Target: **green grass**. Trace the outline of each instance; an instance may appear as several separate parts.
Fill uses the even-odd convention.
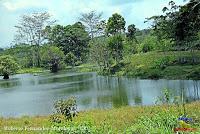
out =
[[[43,68],[39,68],[33,67],[35,68],[23,68],[18,70],[17,73],[17,74],[30,73],[41,73],[45,71]]]
[[[94,133],[105,134],[109,133],[113,134],[121,133],[134,134],[156,133],[163,134],[173,134],[173,128],[178,127],[178,118],[180,115],[181,108],[173,105],[162,105],[158,106],[142,106],[130,107],[130,106],[105,110],[101,109],[80,112],[78,116],[74,118],[73,122],[62,120],[62,123],[58,124],[50,122],[50,116],[45,116],[29,117],[25,116],[20,118],[0,118],[0,133],[7,133],[9,132],[4,130],[4,126],[22,127],[26,126],[27,127],[53,127],[51,126],[58,127],[63,127],[70,128],[70,132],[82,133],[86,134],[87,133]],[[193,122],[191,123],[191,127],[200,129],[200,102],[194,102],[190,104],[186,104],[186,110],[188,117],[192,118]],[[52,130],[53,131],[29,131],[29,133],[55,133],[57,132]],[[28,133],[27,131],[9,131],[11,133]],[[200,133],[199,131],[195,133]]]
[[[200,79],[200,74],[199,76],[200,70],[200,65],[196,65],[192,66],[192,65],[179,66],[175,65],[176,66],[169,66],[165,69],[162,72],[162,76],[163,78],[172,79]],[[195,74],[197,75],[192,75]]]
[[[98,71],[97,67],[93,64],[82,64],[73,68],[68,68],[74,71],[81,72],[93,72]]]
[[[192,57],[191,52],[187,51],[183,51],[179,52],[178,51],[174,52],[165,52],[167,53],[162,52],[158,52],[154,51],[155,52],[151,52],[138,54],[133,55],[130,57],[125,58],[124,62],[126,63],[126,66],[122,67],[120,71],[116,72],[116,75],[122,76],[121,75],[137,77],[142,78],[152,78],[158,79],[156,78],[175,79],[200,79],[200,68],[200,64],[194,65],[190,64],[192,63],[182,64],[178,63],[178,59],[181,57],[186,57],[184,58],[191,59]],[[194,54],[197,59],[200,59],[200,51],[196,51]]]

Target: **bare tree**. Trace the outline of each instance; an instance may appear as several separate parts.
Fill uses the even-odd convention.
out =
[[[14,39],[16,43],[30,44],[34,46],[35,46],[35,50],[37,55],[37,66],[40,67],[40,59],[39,48],[41,44],[45,41],[45,34],[44,30],[46,26],[48,26],[52,25],[55,21],[51,21],[50,18],[51,17],[49,13],[47,12],[43,12],[41,13],[34,13],[30,14],[22,15],[18,25],[14,27],[18,28],[17,29],[17,34],[15,35],[15,39]]]
[[[79,19],[84,25],[86,28],[86,29],[91,37],[93,39],[96,33],[96,36],[100,30],[103,30],[99,27],[103,21],[102,20],[102,14],[104,13],[97,13],[96,11],[92,11],[88,13],[82,13],[80,18]]]

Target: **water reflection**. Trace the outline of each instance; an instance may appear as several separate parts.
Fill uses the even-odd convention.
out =
[[[151,105],[155,103],[156,97],[162,95],[162,88],[169,88],[174,95],[179,96],[183,93],[184,99],[188,102],[194,101],[200,99],[199,95],[200,89],[200,81],[182,80],[142,80],[130,78],[119,78],[115,77],[99,76],[95,73],[79,73],[62,72],[55,74],[51,74],[47,73],[36,76],[30,74],[16,75],[8,81],[0,80],[0,116],[10,116],[33,115],[43,115],[52,113],[53,109],[53,103],[57,100],[62,98],[66,98],[70,96],[74,96],[77,98],[78,106],[79,110],[84,110],[98,108],[104,108],[119,107],[129,105]]]
[[[3,88],[12,88],[17,86],[21,86],[21,81],[18,80],[20,79],[14,78],[16,79],[6,80],[1,80],[0,83],[0,89]]]

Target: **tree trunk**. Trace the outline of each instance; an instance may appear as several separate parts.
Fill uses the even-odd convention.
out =
[[[54,73],[58,72],[58,62],[57,61],[53,61],[50,69],[52,73]]]
[[[9,75],[8,74],[4,74],[3,77],[3,79],[9,79]]]
[[[40,67],[40,50],[38,49],[40,49],[38,45],[37,52],[37,67]]]

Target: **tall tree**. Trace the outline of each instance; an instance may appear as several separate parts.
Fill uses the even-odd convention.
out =
[[[154,32],[157,36],[159,40],[165,39],[169,39],[175,42],[176,46],[179,50],[182,49],[184,50],[193,49],[196,45],[195,41],[198,39],[198,33],[200,29],[200,13],[199,0],[190,0],[190,2],[182,6],[177,6],[174,1],[169,1],[170,8],[164,7],[163,9],[164,15],[156,16],[151,17],[150,19],[153,19],[154,24],[153,26]]]
[[[100,68],[100,72],[107,71],[111,68],[111,52],[108,48],[107,38],[105,37],[102,37],[98,38],[94,38],[94,41],[90,41],[90,57],[92,61],[93,62],[97,64]]]
[[[183,6],[181,6],[177,20],[176,26],[175,29],[175,34],[176,38],[179,42],[183,42],[187,43],[192,41],[193,42],[198,39],[198,33],[200,30],[200,7],[199,0],[191,0],[189,3]],[[195,46],[191,46],[189,47],[193,47]]]
[[[86,56],[88,52],[88,48],[89,36],[81,22],[77,22],[76,24],[64,26],[58,25],[51,27],[47,27],[46,32],[47,30],[47,37],[49,41],[51,44],[55,44],[59,47],[61,47],[65,54],[65,55],[71,52],[72,53],[74,54],[79,61],[83,61],[87,58],[84,57]]]
[[[118,34],[110,37],[109,36],[108,44],[108,48],[110,49],[112,56],[112,57],[115,61],[116,63],[120,63],[118,62],[122,59],[123,45],[123,40],[122,35]]]
[[[137,30],[134,24],[132,24],[128,26],[128,29],[127,36],[129,40],[135,40],[137,43],[136,35],[135,37],[136,31]]]
[[[153,16],[147,19],[148,21],[152,21],[153,35],[155,35],[157,38],[159,45],[159,47],[163,49],[164,51],[168,49],[168,48],[164,46],[165,39],[166,40],[168,40],[172,42],[176,40],[175,37],[175,33],[176,21],[178,16],[178,12],[180,7],[176,5],[173,1],[170,1],[169,4],[170,8],[166,7],[164,7],[162,11],[163,11],[163,15]]]
[[[112,15],[113,16],[109,18],[107,23],[106,28],[107,34],[115,35],[115,34],[124,32],[125,30],[125,25],[126,23],[124,19],[120,14],[116,13]]]
[[[45,34],[44,30],[46,26],[52,25],[55,21],[51,21],[50,18],[50,14],[47,12],[44,12],[40,13],[34,13],[26,15],[21,16],[21,18],[18,25],[14,27],[18,28],[17,29],[17,33],[15,37],[15,40],[17,43],[30,44],[35,46],[35,50],[37,55],[37,66],[40,67],[40,59],[39,48],[41,44],[45,41]]]
[[[92,11],[88,13],[82,13],[80,19],[79,17],[79,21],[83,23],[86,28],[87,31],[91,37],[93,39],[96,33],[97,34],[101,29],[99,27],[102,22],[102,14],[104,13],[97,13],[96,11]]]

